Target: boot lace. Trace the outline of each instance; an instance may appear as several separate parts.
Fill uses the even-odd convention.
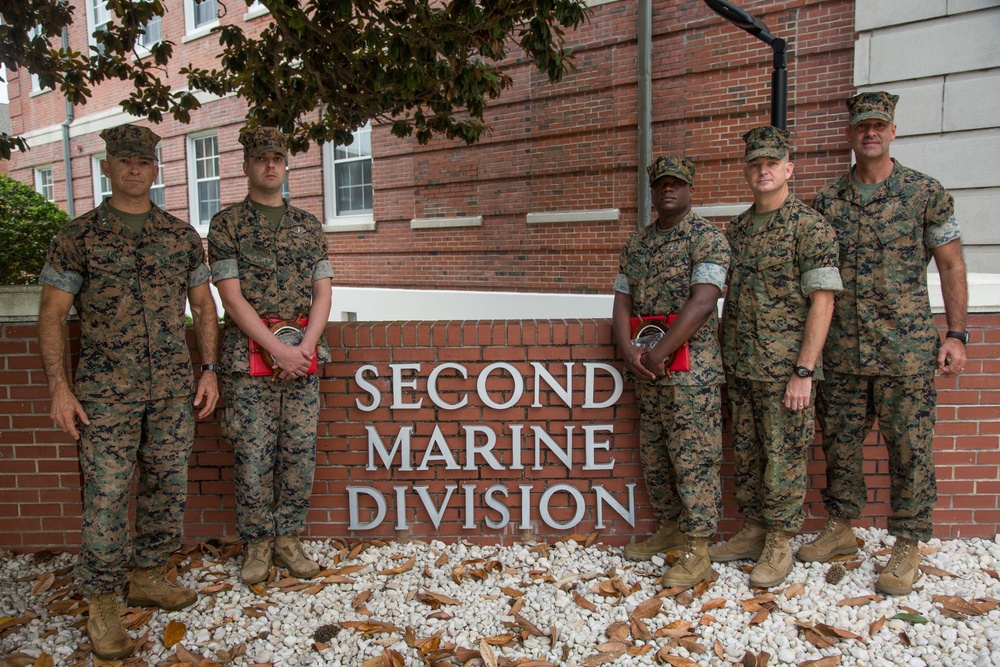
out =
[[[106,626],[112,625],[119,620],[118,606],[116,597],[112,595],[107,595],[100,598],[98,606],[100,618],[101,622]]]
[[[829,519],[821,531],[818,535],[815,541],[819,541],[822,539],[831,535],[838,530],[840,523],[832,519]]]
[[[778,537],[778,533],[770,529],[767,534],[764,547],[760,558],[760,562],[766,562],[771,560],[777,545]]]
[[[885,571],[893,573],[901,567],[907,560],[911,547],[911,542],[902,542],[904,543],[895,545],[892,551],[890,559],[886,566]]]

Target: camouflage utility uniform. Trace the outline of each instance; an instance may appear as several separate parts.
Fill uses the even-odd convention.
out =
[[[227,316],[224,324],[222,345],[223,389],[226,404],[225,430],[235,450],[235,483],[239,537],[250,543],[277,535],[298,535],[303,529],[313,485],[318,411],[318,373],[283,381],[272,381],[272,376],[249,376],[248,336]],[[261,317],[287,319],[309,315],[314,281],[332,277],[325,236],[315,216],[288,205],[278,227],[271,227],[266,218],[254,208],[249,197],[217,213],[210,223],[208,254],[215,282],[238,277],[243,296]],[[329,361],[329,351],[322,337],[318,346],[319,362]]]
[[[652,506],[659,520],[677,520],[680,532],[696,537],[711,537],[716,531],[721,500],[718,471],[721,461],[721,426],[719,386],[723,380],[718,335],[718,317],[714,309],[709,318],[690,339],[690,371],[672,373],[651,381],[636,379],[635,388],[640,415],[640,455],[645,482]],[[730,251],[724,235],[711,223],[693,213],[689,213],[680,223],[662,233],[655,224],[634,234],[621,251],[615,291],[631,295],[634,316],[677,314],[690,298],[692,284],[710,284],[722,289],[730,259]]]
[[[820,386],[818,405],[827,470],[827,487],[822,494],[830,516],[851,519],[860,517],[867,495],[863,471],[863,443],[877,416],[889,455],[892,515],[888,526],[892,534],[915,541],[932,537],[932,510],[937,498],[932,446],[936,407],[934,376],[940,339],[929,308],[926,269],[932,250],[960,238],[952,198],[937,180],[895,163],[892,172],[865,204],[850,172],[820,191],[812,205],[828,219],[837,234],[845,293],[836,300],[834,315],[824,351],[825,382]]]
[[[81,591],[89,595],[118,592],[127,580],[129,534],[128,511],[130,485],[137,461],[139,473],[133,563],[138,568],[160,567],[180,544],[187,487],[187,469],[194,429],[192,408],[193,374],[185,332],[185,306],[188,290],[210,279],[199,234],[188,224],[153,205],[139,236],[104,203],[62,228],[50,246],[40,281],[75,296],[74,305],[80,317],[80,356],[74,391],[91,422],[80,426],[80,456],[84,485],[81,557],[77,572]]]
[[[786,386],[796,364],[809,309],[808,295],[817,290],[840,290],[841,284],[837,269],[837,244],[831,226],[814,211],[789,195],[778,210],[763,223],[754,223],[754,206],[730,221],[726,233],[733,252],[722,332],[722,345],[736,465],[736,498],[744,517],[791,534],[799,530],[803,519],[802,504],[804,498],[806,452],[814,437],[814,409],[812,400],[804,410],[790,410],[782,404]],[[820,363],[816,363],[816,380],[823,378]]]

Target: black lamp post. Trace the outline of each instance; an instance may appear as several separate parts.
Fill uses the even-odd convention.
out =
[[[756,37],[770,46],[773,52],[773,63],[771,101],[771,125],[783,129],[787,129],[787,79],[786,52],[787,44],[785,40],[772,36],[765,24],[745,11],[724,0],[703,0],[715,12],[731,23]]]

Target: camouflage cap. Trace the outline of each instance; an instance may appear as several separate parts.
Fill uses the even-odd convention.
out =
[[[266,152],[273,151],[287,156],[287,137],[275,127],[258,127],[256,128],[245,128],[240,132],[239,141],[244,147],[246,158],[256,157]]]
[[[100,137],[105,141],[108,156],[121,157],[139,157],[156,161],[155,148],[161,138],[148,128],[129,124],[124,124],[113,128],[106,129],[100,133]]]
[[[688,158],[681,156],[661,156],[655,160],[652,164],[647,167],[650,185],[663,176],[672,176],[694,186],[695,167],[694,163]]]
[[[783,130],[773,126],[765,126],[751,129],[742,136],[746,144],[744,161],[749,162],[760,157],[782,158],[788,155],[790,148],[789,140],[790,134],[787,130]]]
[[[893,122],[895,107],[899,99],[899,95],[893,95],[885,91],[861,93],[846,100],[846,105],[850,114],[849,124],[853,125],[866,119],[878,119],[889,123]]]

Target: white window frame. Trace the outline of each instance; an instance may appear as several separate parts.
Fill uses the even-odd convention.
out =
[[[256,0],[248,6],[243,18],[244,21],[248,21],[261,16],[269,14],[267,7],[258,0]]]
[[[40,85],[40,81],[37,74],[32,73],[30,76],[30,91],[29,96],[45,93],[53,90],[51,87],[47,88],[42,88]],[[29,39],[33,39],[40,33],[40,29],[36,26],[29,31],[28,35]]]
[[[54,177],[52,165],[41,165],[34,168],[34,184],[35,190],[45,198],[49,202],[55,202]]]
[[[107,0],[85,0],[86,8],[88,31],[88,42],[91,47],[99,46],[94,36],[112,22],[112,14],[107,8]]]
[[[187,167],[189,194],[189,219],[192,225],[204,235],[207,234],[208,226],[212,216],[210,214],[206,220],[201,220],[199,193],[198,187],[200,183],[214,180],[218,183],[220,200],[216,212],[221,209],[221,174],[220,169],[221,157],[219,149],[218,139],[216,131],[211,131],[194,134],[187,136]],[[199,140],[207,139],[215,138],[215,157],[216,165],[214,178],[199,179],[197,175],[198,158],[196,153]]]
[[[100,205],[105,197],[111,195],[111,186],[110,182],[104,175],[100,167],[100,162],[106,159],[106,152],[92,156],[92,165],[94,198],[95,206]],[[152,185],[150,191],[150,199],[153,200],[152,194],[155,189],[164,193],[164,203],[165,205],[165,185],[163,179],[163,172],[161,146],[156,146],[155,151],[157,160],[157,164],[159,168],[157,176]],[[162,209],[166,206],[158,204]],[[104,188],[106,183],[107,189]]]
[[[375,223],[373,209],[338,215],[337,210],[337,198],[336,165],[366,159],[373,163],[374,159],[371,148],[371,126],[370,122],[354,131],[354,142],[348,148],[357,147],[366,134],[369,151],[367,156],[363,155],[353,156],[343,159],[336,158],[335,151],[337,147],[330,142],[323,145],[324,215],[325,219],[324,230],[329,231],[369,231],[375,229]],[[372,183],[372,195],[374,201],[374,188]]]
[[[137,51],[141,54],[148,54],[152,46],[163,40],[163,17],[159,16],[155,16],[143,26],[143,34],[138,35],[136,46]],[[155,39],[149,39],[147,32],[149,25],[153,23],[159,25],[159,36]]]
[[[92,165],[94,198],[95,206],[100,205],[106,196],[110,196],[111,192],[111,188],[110,181],[104,175],[100,166],[101,161],[106,159],[106,154],[99,154],[92,157]],[[103,188],[106,183],[107,189]]]
[[[216,5],[216,16],[213,20],[198,24],[195,23],[196,6],[198,3],[194,0],[184,0],[185,24],[185,36],[182,41],[188,41],[199,38],[206,35],[215,27],[219,25],[218,12],[218,0],[212,0]]]

